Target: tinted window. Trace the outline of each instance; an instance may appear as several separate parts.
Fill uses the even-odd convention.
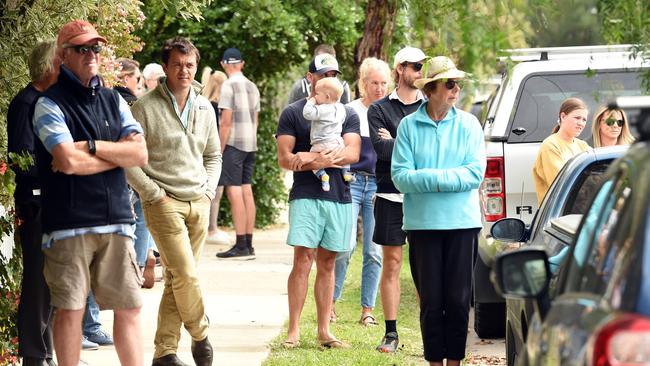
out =
[[[625,173],[621,175],[604,183],[595,198],[585,217],[584,221],[576,240],[575,249],[572,256],[572,263],[567,280],[567,290],[603,294],[607,284],[611,277],[616,263],[623,260],[632,242],[623,239],[628,226],[624,218],[627,203],[631,202],[632,191]]]
[[[564,206],[561,216],[572,214],[582,214],[586,213],[590,203],[596,192],[598,187],[603,180],[603,175],[607,169],[611,162],[611,160],[607,160],[592,164],[583,171],[578,178],[573,186]]]
[[[582,99],[588,104],[589,110],[588,123],[580,137],[585,140],[590,137],[591,120],[595,111],[602,105],[616,96],[631,96],[642,95],[641,83],[638,72],[617,71],[590,75],[584,72],[569,74],[553,74],[533,75],[525,80],[511,118],[510,131],[508,142],[540,142],[551,134],[553,128],[557,122],[559,109],[563,101],[569,97],[578,97]],[[638,114],[638,110],[626,110],[629,120],[635,120]],[[525,133],[517,135],[511,131],[515,129],[523,129]]]

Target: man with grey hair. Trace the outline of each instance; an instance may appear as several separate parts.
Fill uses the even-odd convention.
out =
[[[51,323],[53,309],[50,303],[49,290],[43,275],[43,254],[41,249],[40,186],[36,169],[34,165],[25,170],[20,169],[17,165],[12,164],[15,174],[16,189],[14,195],[16,215],[20,223],[17,227],[16,241],[21,245],[23,254],[23,275],[21,285],[21,299],[18,309],[18,324],[19,354],[23,359],[22,364],[31,366],[54,365]],[[35,155],[35,136],[31,128],[32,106],[39,95],[56,81],[61,61],[56,55],[56,42],[46,41],[36,45],[28,59],[29,73],[32,81],[14,97],[9,106],[7,120],[8,153]]]

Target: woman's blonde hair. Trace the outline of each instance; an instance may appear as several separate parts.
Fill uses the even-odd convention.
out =
[[[558,132],[560,128],[561,119],[561,115],[563,114],[567,115],[576,110],[583,109],[588,110],[588,108],[584,101],[578,98],[572,97],[573,98],[568,98],[564,100],[560,108],[558,115],[558,123],[554,128],[552,132],[553,134]]]
[[[621,129],[621,133],[618,137],[616,145],[628,145],[632,144],[635,140],[631,133],[629,129],[629,122],[625,112],[620,109],[611,109],[605,106],[600,108],[594,116],[592,124],[592,131],[593,147],[601,147],[602,143],[600,137],[600,124],[605,122],[606,118],[613,112],[617,112],[621,113],[624,123]]]
[[[367,93],[366,88],[366,80],[369,76],[371,72],[376,71],[383,73],[386,76],[386,80],[389,81],[391,77],[391,72],[390,68],[386,62],[377,58],[373,57],[369,57],[364,59],[360,66],[359,71],[359,77],[358,84],[360,97],[364,97]]]
[[[203,69],[202,82],[204,86],[201,94],[209,100],[214,102],[218,102],[220,97],[220,93],[221,87],[223,83],[227,78],[226,74],[220,71],[214,70],[214,72],[211,68],[207,67]]]

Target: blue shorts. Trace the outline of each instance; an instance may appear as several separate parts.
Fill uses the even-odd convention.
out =
[[[289,222],[290,226],[287,241],[288,245],[310,248],[321,247],[332,252],[346,252],[351,250],[352,208],[352,203],[340,203],[326,200],[310,199],[297,199],[291,201],[289,207]]]

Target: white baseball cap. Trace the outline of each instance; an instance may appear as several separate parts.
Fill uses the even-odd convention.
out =
[[[423,51],[418,48],[410,47],[407,46],[399,50],[395,55],[394,59],[393,68],[398,67],[396,66],[405,62],[417,62],[425,60],[428,58]]]

